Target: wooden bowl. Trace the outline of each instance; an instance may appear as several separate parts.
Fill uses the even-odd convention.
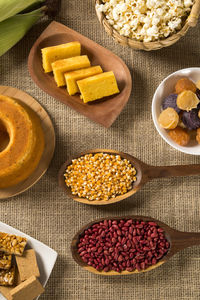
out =
[[[199,17],[200,11],[200,0],[196,0],[192,8],[191,12],[180,31],[164,39],[153,42],[142,42],[120,35],[118,31],[113,28],[108,22],[104,13],[100,12],[96,9],[97,16],[100,22],[103,26],[106,32],[118,43],[124,46],[127,46],[133,49],[149,51],[153,50],[157,50],[166,47],[170,46],[175,43],[183,36],[186,34],[190,27],[195,27],[197,23]],[[96,0],[96,4],[103,4],[102,0]]]
[[[33,173],[25,180],[14,186],[2,189],[0,189],[0,199],[4,199],[15,196],[25,191],[30,188],[44,175],[48,168],[53,156],[55,147],[55,134],[53,125],[50,118],[48,114],[36,100],[26,93],[18,89],[6,86],[0,86],[0,94],[3,95],[18,99],[23,102],[27,105],[34,111],[35,111],[40,118],[44,134],[45,140],[45,146],[43,154],[39,163],[37,167]]]
[[[94,121],[106,127],[110,127],[122,110],[129,99],[132,87],[132,79],[129,70],[123,61],[118,57],[108,50],[82,35],[59,23],[53,21],[45,30],[34,44],[30,52],[28,60],[28,66],[31,77],[40,88],[53,97]],[[56,85],[52,73],[44,73],[42,66],[42,62],[41,49],[45,47],[52,46],[73,41],[79,41],[82,46],[82,50],[81,54],[87,54],[93,66],[100,65],[104,71],[113,71],[116,77],[120,89],[120,93],[116,95],[108,97],[105,101],[97,101],[85,105],[78,95],[73,96],[69,96],[65,87],[59,88]]]

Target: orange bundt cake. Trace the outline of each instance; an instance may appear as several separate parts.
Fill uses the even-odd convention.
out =
[[[1,145],[0,150],[0,189],[6,188],[17,184],[28,178],[30,175],[36,168],[40,160],[44,150],[44,136],[39,117],[37,116],[35,112],[23,103],[17,100],[1,95],[0,96],[0,141]],[[1,137],[5,137],[7,132],[8,141],[5,144],[5,139]],[[2,148],[2,144],[6,147]]]

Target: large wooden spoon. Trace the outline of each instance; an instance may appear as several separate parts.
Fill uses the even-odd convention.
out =
[[[89,150],[77,155],[73,159],[90,153],[94,154],[99,152],[119,155],[123,158],[127,158],[136,169],[137,173],[137,179],[134,183],[132,189],[123,195],[120,195],[107,201],[100,201],[102,200],[94,201],[90,201],[84,198],[81,198],[76,195],[73,195],[70,188],[66,186],[65,181],[64,173],[67,168],[67,166],[71,164],[72,160],[71,158],[63,164],[60,169],[59,174],[59,185],[63,188],[67,195],[75,200],[86,204],[97,205],[105,205],[113,203],[118,202],[129,197],[141,189],[144,184],[151,180],[155,178],[181,176],[185,176],[196,175],[200,174],[200,164],[192,165],[165,166],[151,166],[144,163],[138,159],[128,154],[118,151],[103,149],[96,149],[92,150]]]
[[[179,231],[172,228],[160,221],[150,217],[140,216],[126,216],[124,217],[112,217],[102,218],[91,222],[84,226],[77,232],[72,241],[71,248],[72,255],[77,264],[78,264],[83,268],[93,273],[107,276],[114,275],[128,275],[150,271],[160,266],[164,263],[168,261],[171,257],[181,250],[185,248],[200,244],[200,233],[184,232]],[[154,265],[151,266],[144,270],[139,271],[137,270],[131,272],[123,271],[119,273],[115,271],[103,272],[105,271],[98,271],[93,267],[86,264],[81,258],[77,250],[77,246],[80,238],[84,231],[90,227],[94,224],[100,222],[104,220],[122,220],[120,219],[128,220],[128,219],[148,221],[153,221],[157,223],[160,227],[164,229],[164,233],[166,238],[169,242],[170,246],[169,250],[165,256]]]

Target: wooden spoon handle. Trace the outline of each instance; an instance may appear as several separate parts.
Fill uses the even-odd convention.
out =
[[[185,176],[200,175],[200,164],[196,164],[192,165],[187,165],[169,166],[149,166],[145,168],[144,172],[148,179],[150,180],[154,178],[172,177],[181,176]]]
[[[171,235],[172,241],[173,239],[173,244],[178,251],[183,249],[189,247],[196,245],[200,245],[200,233],[185,232],[175,231],[174,234]]]

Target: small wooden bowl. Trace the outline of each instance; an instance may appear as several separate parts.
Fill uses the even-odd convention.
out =
[[[109,128],[121,112],[128,100],[132,89],[132,81],[129,69],[121,59],[108,50],[75,31],[57,22],[53,21],[45,30],[34,44],[30,52],[28,60],[28,66],[31,77],[40,88],[50,95],[82,114],[94,121],[106,127]],[[92,103],[86,104],[81,100],[79,95],[71,96],[68,94],[65,87],[59,88],[57,87],[52,73],[44,73],[42,62],[41,49],[45,47],[57,45],[64,43],[71,42],[74,41],[80,41],[82,48],[81,54],[88,55],[92,66],[99,65],[102,67],[103,71],[113,71],[116,77],[119,86],[120,92],[119,94],[108,97],[104,100],[96,101]]]
[[[149,51],[153,50],[157,50],[166,47],[170,46],[175,43],[183,36],[186,34],[190,27],[195,27],[197,23],[200,13],[200,0],[196,0],[193,6],[190,14],[184,24],[181,30],[165,39],[160,40],[153,42],[142,42],[138,41],[135,39],[131,39],[127,37],[120,35],[118,31],[113,28],[108,22],[104,13],[100,12],[96,9],[97,16],[100,22],[103,26],[106,32],[118,43],[124,46],[127,46],[133,49]],[[96,0],[96,4],[103,4],[102,0]]]
[[[20,183],[14,186],[4,189],[0,189],[0,199],[4,199],[12,197],[17,195],[25,191],[33,186],[44,174],[47,170],[52,159],[54,153],[55,145],[55,134],[53,125],[50,118],[48,114],[36,100],[26,93],[18,89],[6,86],[0,86],[0,94],[3,95],[15,98],[23,102],[27,105],[34,111],[36,112],[39,117],[40,117],[45,139],[45,148],[43,154],[39,163],[35,170],[27,179]]]

